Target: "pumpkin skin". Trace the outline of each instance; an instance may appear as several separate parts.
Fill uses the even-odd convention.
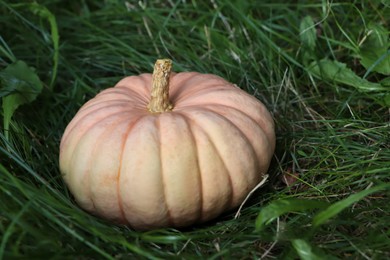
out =
[[[113,87],[105,90],[83,105],[67,127],[62,138],[60,148],[60,169],[64,179],[79,205],[89,212],[115,222],[125,224],[139,230],[145,230],[163,227],[182,227],[211,220],[225,211],[239,206],[247,195],[263,178],[269,166],[275,147],[274,123],[270,114],[262,103],[234,85],[215,75],[192,72],[183,72],[170,74],[169,95],[174,108],[170,112],[152,113],[146,108],[151,98],[152,74],[144,74],[124,78]]]

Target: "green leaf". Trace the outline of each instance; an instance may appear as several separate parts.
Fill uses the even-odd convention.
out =
[[[335,257],[328,255],[327,255],[319,249],[310,245],[306,240],[302,239],[295,239],[291,241],[294,249],[302,260],[311,260],[332,259],[336,259]]]
[[[307,154],[302,150],[297,150],[297,154],[298,154],[304,157],[307,157]]]
[[[370,24],[368,27],[368,32],[366,38],[360,47],[359,51],[360,61],[363,66],[367,69],[366,76],[372,71],[380,73],[386,75],[390,75],[390,53],[389,46],[390,48],[389,35],[389,31],[384,27],[380,25],[376,24]]]
[[[8,133],[10,121],[16,109],[21,105],[32,102],[41,93],[43,86],[38,76],[33,69],[28,66],[24,61],[18,61],[7,66],[3,71],[0,72],[0,95],[3,101],[2,105],[3,111],[3,122],[5,135],[8,140]]]
[[[321,209],[327,207],[328,203],[324,201],[311,200],[297,199],[284,199],[282,200],[278,200],[271,203],[262,209],[258,216],[256,220],[256,231],[260,231],[267,225],[277,218],[284,214],[291,212],[303,212],[308,211],[314,209]]]
[[[388,94],[384,96],[382,100],[383,105],[389,107],[390,107],[390,94]]]
[[[366,80],[362,78],[357,75],[343,63],[337,61],[333,61],[326,58],[319,61],[312,62],[308,69],[311,74],[324,80],[329,80],[334,82],[348,85],[354,87],[361,92],[384,91],[390,91],[390,89],[385,87],[378,83],[374,83]]]
[[[388,87],[390,90],[390,77],[387,77],[382,80],[380,82],[381,85],[384,86]]]
[[[304,46],[304,47],[308,48],[312,51],[315,49],[317,37],[316,36],[316,31],[315,27],[314,22],[311,16],[307,16],[302,19],[302,20],[300,24],[300,38],[301,42]]]
[[[348,197],[331,205],[327,208],[316,215],[313,220],[313,226],[315,227],[320,225],[324,223],[330,219],[331,218],[335,216],[343,210],[362,199],[367,196],[373,193],[390,188],[390,184],[382,184],[366,190],[364,190],[355,194],[351,195]]]

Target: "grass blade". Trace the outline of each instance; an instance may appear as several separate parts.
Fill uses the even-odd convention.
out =
[[[15,61],[17,60],[12,51],[5,41],[4,40],[2,36],[0,36],[0,53],[1,53],[5,56],[10,60],[13,62],[17,62]]]
[[[22,215],[23,215],[30,206],[31,205],[31,201],[28,202],[22,206],[21,210],[18,213],[12,220],[12,221],[9,225],[5,231],[1,240],[0,247],[0,259],[3,259],[3,257],[5,253],[5,247],[14,229],[14,228]],[[5,169],[0,163],[0,169],[1,171],[5,170]]]
[[[348,207],[364,198],[369,195],[383,190],[390,189],[390,184],[382,184],[366,190],[364,190],[355,194],[351,195],[345,199],[344,199],[333,204],[326,209],[320,212],[314,217],[313,221],[313,225],[314,227],[319,226],[323,224],[331,218],[335,216],[342,211]]]
[[[300,24],[300,39],[303,45],[307,48],[312,51],[314,51],[316,44],[316,32],[314,22],[311,16],[305,16],[307,17],[303,18]]]
[[[51,37],[53,45],[53,64],[52,75],[50,83],[50,89],[52,90],[56,79],[58,67],[59,53],[59,37],[58,28],[55,15],[49,11],[46,7],[34,2],[29,5],[31,11],[35,14],[48,21],[50,25],[51,33]]]
[[[262,209],[256,220],[256,231],[260,231],[267,225],[277,218],[284,214],[291,212],[303,212],[315,209],[321,209],[329,205],[324,201],[313,200],[297,199],[283,199],[279,200],[273,202]]]

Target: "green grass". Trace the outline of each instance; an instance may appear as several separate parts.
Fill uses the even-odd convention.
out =
[[[1,122],[0,141],[0,258],[59,259],[143,258],[154,259],[249,259],[255,258],[346,259],[390,259],[390,183],[390,79],[389,29],[390,6],[384,0],[355,1],[295,1],[294,5],[281,1],[168,1],[124,1],[72,1],[47,0],[36,3],[15,4],[10,1],[0,1],[0,55],[2,120],[6,122],[6,98],[15,95],[22,97],[8,124]],[[235,212],[228,212],[212,222],[180,230],[166,229],[145,232],[136,232],[126,227],[113,225],[86,213],[77,206],[62,180],[58,167],[59,142],[64,129],[81,105],[101,90],[114,85],[122,77],[151,71],[154,61],[161,57],[173,58],[175,71],[196,71],[220,75],[262,100],[274,116],[277,134],[277,147],[269,172],[271,177],[265,186],[255,192],[242,210],[239,218],[234,219]],[[17,61],[23,61],[35,70],[19,74],[31,73],[39,77],[44,88],[29,92],[29,84],[21,86],[7,84],[4,69]],[[295,176],[296,182],[285,184],[282,176]]]

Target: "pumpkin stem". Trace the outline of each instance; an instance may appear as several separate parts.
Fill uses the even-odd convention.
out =
[[[167,111],[172,111],[173,107],[169,100],[169,82],[170,74],[172,66],[172,61],[169,59],[158,59],[155,64],[153,73],[152,78],[151,100],[147,107],[150,112],[155,113],[159,113]]]

